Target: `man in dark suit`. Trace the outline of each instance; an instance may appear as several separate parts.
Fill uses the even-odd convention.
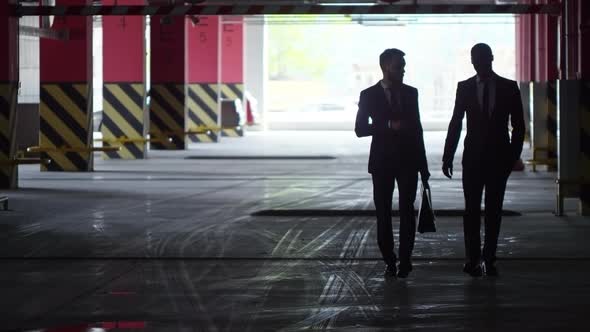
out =
[[[507,180],[514,165],[519,160],[522,150],[525,131],[522,104],[517,83],[499,76],[492,71],[493,56],[491,48],[484,43],[475,44],[471,50],[471,61],[477,75],[458,83],[455,104],[445,143],[442,171],[448,178],[452,177],[453,159],[460,138],[463,117],[467,113],[467,133],[465,138],[462,164],[463,168],[463,187],[465,202],[465,212],[463,221],[466,259],[463,271],[476,278],[484,274],[497,277],[498,273],[495,265],[497,244],[500,229],[502,209]],[[480,234],[482,193],[485,187],[485,193],[484,244],[482,253]],[[509,118],[512,126],[512,132],[510,136],[508,125]]]
[[[405,53],[397,49],[387,49],[380,56],[380,66],[383,73],[383,79],[373,86],[361,91],[355,126],[355,132],[358,137],[372,136],[369,160],[368,171],[372,174],[374,198],[378,225],[377,230],[378,244],[386,265],[385,276],[390,277],[396,276],[406,278],[412,269],[411,256],[414,244],[415,232],[414,202],[416,197],[417,183],[417,175],[420,171],[423,184],[427,186],[429,176],[423,138],[423,134],[418,107],[418,93],[416,88],[403,84],[405,62],[404,57]],[[392,198],[396,181],[398,185],[400,218],[399,273],[396,266],[397,257],[394,251],[394,243],[392,227]]]

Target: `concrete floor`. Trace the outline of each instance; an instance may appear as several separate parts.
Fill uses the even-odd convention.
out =
[[[20,166],[20,190],[0,193],[10,195],[10,211],[0,211],[0,329],[68,331],[164,330],[209,331],[246,331],[324,329],[371,331],[589,331],[586,321],[590,298],[590,219],[574,216],[554,218],[554,173],[525,171],[510,176],[504,208],[521,215],[504,218],[498,252],[501,278],[472,279],[461,272],[464,251],[461,220],[456,211],[463,208],[460,174],[460,157],[456,157],[454,180],[444,179],[440,170],[444,132],[427,132],[426,137],[432,180],[434,207],[446,216],[437,218],[438,233],[418,235],[414,255],[415,269],[407,280],[385,280],[376,241],[375,219],[363,211],[373,209],[371,180],[366,171],[369,139],[357,139],[352,132],[249,132],[245,138],[228,138],[217,144],[193,145],[190,150],[173,152],[152,151],[150,159],[137,161],[96,160],[95,173],[41,173],[36,166]],[[334,211],[334,216],[300,215],[301,210]],[[252,215],[263,210],[279,211],[275,216]]]

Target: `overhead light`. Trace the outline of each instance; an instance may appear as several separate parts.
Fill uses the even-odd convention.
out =
[[[164,16],[160,19],[160,23],[163,25],[169,25],[173,23],[173,18],[170,16]]]
[[[199,24],[200,23],[200,19],[199,16],[195,15],[191,15],[193,16],[190,16],[190,20],[191,20],[193,26],[195,26]]]

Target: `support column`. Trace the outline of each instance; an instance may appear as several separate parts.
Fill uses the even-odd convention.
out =
[[[557,214],[561,216],[563,205],[563,197],[579,197],[579,211],[582,216],[590,216],[590,76],[589,67],[587,62],[590,55],[590,46],[588,45],[590,20],[590,5],[587,1],[575,0],[563,0],[565,11],[561,18],[560,54],[565,56],[561,59],[560,102],[560,121],[559,128],[560,132],[559,175]]]
[[[532,96],[533,100],[532,107],[532,138],[533,156],[536,161],[546,165],[548,171],[556,171],[557,167],[557,98],[555,81],[549,82],[541,82],[535,81],[532,86],[533,93]]]
[[[48,158],[52,161],[47,165],[41,165],[41,171],[93,171],[93,160],[91,151],[93,130],[92,123],[92,16],[65,16],[55,18],[51,29],[58,31],[66,30],[69,36],[69,40],[40,39],[40,146],[43,158]],[[90,5],[90,0],[56,0],[56,5]]]
[[[535,95],[541,98],[535,101],[535,108],[540,107],[541,109],[536,111],[542,117],[538,120],[545,123],[545,128],[539,123],[537,123],[542,131],[546,131],[546,137],[539,147],[546,147],[546,150],[541,152],[548,160],[557,160],[557,91],[556,82],[558,73],[557,48],[557,27],[558,21],[556,17],[547,15],[536,15],[534,32],[536,50],[535,73],[535,88],[540,91],[535,91]],[[553,0],[537,0],[536,4],[543,4],[556,3]],[[547,164],[549,171],[557,171],[557,164]]]
[[[145,16],[103,16],[103,102],[104,108],[102,122],[100,129],[102,133],[104,146],[120,146],[120,150],[103,152],[103,159],[142,159],[146,157],[146,142],[144,138],[147,133],[144,111],[145,107],[145,57]],[[103,5],[146,5],[146,0],[103,0]]]
[[[248,129],[251,130],[254,123],[256,130],[264,130],[266,122],[265,118],[266,114],[266,87],[268,78],[267,59],[267,25],[255,22],[249,23],[245,20],[244,25],[245,33],[244,52],[244,83],[247,88],[247,93],[245,97],[245,108],[247,109],[249,101],[248,99],[250,95],[255,98],[256,102],[251,106],[257,106],[256,119],[248,118]]]
[[[18,83],[18,18],[10,15],[11,6],[16,4],[16,0],[3,1],[0,5],[0,112],[0,189],[7,189],[16,188],[18,184],[17,165],[12,163],[14,157],[16,144],[16,114]]]
[[[186,18],[187,32],[187,47],[188,87],[186,127],[189,141],[194,143],[203,142],[219,142],[219,133],[218,129],[221,125],[219,113],[218,96],[218,76],[219,32],[220,16],[197,16]]]
[[[579,30],[578,50],[579,54],[578,57],[579,65],[578,64],[579,71],[579,77],[584,80],[590,80],[590,8],[590,3],[587,1],[580,1],[578,14]]]
[[[558,17],[552,15],[540,14],[536,16],[535,38],[537,42],[535,42],[537,57],[535,64],[535,77],[537,81],[555,81],[558,77],[559,70],[558,55],[558,38],[557,34],[559,21]],[[541,5],[552,4],[559,4],[559,0],[537,0],[537,4]]]
[[[151,141],[150,145],[151,149],[166,150],[177,150],[186,148],[185,139],[185,108],[186,80],[185,39],[186,35],[185,20],[184,16],[152,16],[150,21],[151,29],[151,81],[149,118],[150,116],[150,137],[158,141]]]
[[[534,55],[534,44],[535,40],[533,37],[533,15],[517,15],[516,20],[516,73],[523,101],[526,132],[525,135],[532,144],[533,140],[533,110],[531,106],[533,98],[533,92],[532,82],[534,79],[534,66],[535,62]],[[524,4],[531,4],[532,0],[520,0],[519,3]]]
[[[579,170],[581,179],[579,211],[581,215],[588,216],[590,215],[590,80],[582,80],[580,86],[579,124],[580,125],[580,129],[579,133],[580,137]]]
[[[580,167],[582,184],[580,190],[580,204],[579,209],[581,215],[590,216],[590,3],[587,1],[579,1],[578,22],[579,22],[578,59],[578,77],[581,83],[580,104]]]
[[[222,100],[239,100],[240,105],[243,109],[244,101],[244,47],[243,42],[244,38],[243,17],[239,16],[222,17],[221,25],[221,96]],[[240,126],[239,128],[222,129],[222,136],[228,136],[235,137],[244,135],[244,128]],[[222,122],[223,120],[223,111],[222,114]]]

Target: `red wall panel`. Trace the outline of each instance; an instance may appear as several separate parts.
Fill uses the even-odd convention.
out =
[[[0,81],[12,81],[16,80],[18,70],[17,65],[17,58],[18,54],[16,49],[18,45],[17,40],[18,33],[17,31],[18,19],[9,16],[9,5],[16,3],[16,0],[4,0],[0,5]]]
[[[198,24],[194,24],[189,17],[187,20],[187,51],[188,83],[216,83],[218,79],[217,73],[218,71],[218,48],[219,20],[219,16],[200,16]]]
[[[233,24],[224,23],[222,27],[222,37],[221,41],[222,53],[222,72],[221,79],[223,83],[240,83],[244,82],[243,73],[244,51],[243,40],[243,17],[232,17],[228,19],[232,22],[238,22]]]
[[[171,17],[171,22],[162,22],[163,16],[151,16],[151,79],[152,83],[175,83],[179,84],[185,82],[185,19],[180,16]]]
[[[145,18],[141,16],[103,16],[103,80],[106,82],[144,82],[145,42]],[[118,5],[141,5],[145,4],[145,0],[117,0]],[[103,0],[104,5],[113,5],[116,0]]]
[[[66,17],[56,17],[50,29],[57,30],[69,30],[69,40],[56,40],[44,38],[40,38],[40,78],[41,82],[82,82],[92,80],[92,17],[86,16],[68,16]],[[56,5],[87,5],[91,2],[87,0],[57,0]]]

